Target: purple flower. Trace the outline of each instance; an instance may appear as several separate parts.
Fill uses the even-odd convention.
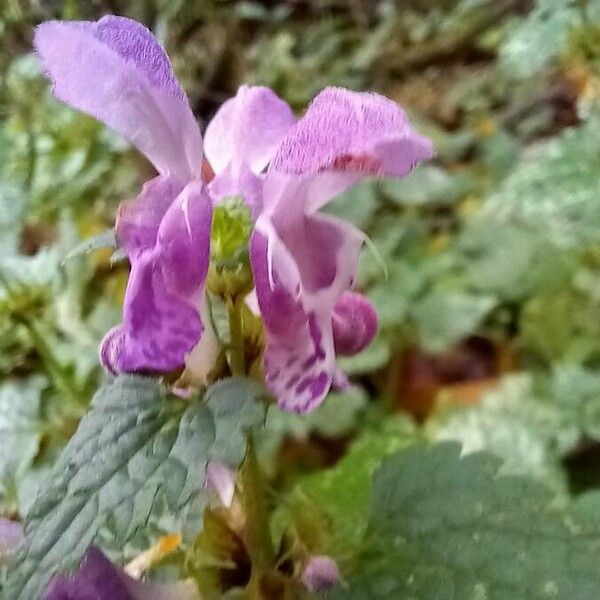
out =
[[[204,285],[209,265],[212,204],[230,196],[243,196],[256,222],[249,248],[257,299],[266,330],[265,383],[284,409],[302,413],[318,406],[331,387],[346,381],[335,365],[336,354],[354,353],[367,346],[376,331],[376,315],[366,300],[355,295],[347,296],[354,282],[363,234],[350,224],[317,211],[336,195],[368,175],[403,177],[418,163],[434,154],[430,141],[413,131],[406,116],[396,103],[376,94],[329,88],[318,95],[298,122],[288,105],[267,88],[242,86],[235,97],[224,103],[206,130],[204,144],[184,92],[174,76],[169,60],[150,32],[139,23],[111,15],[96,22],[46,22],[36,29],[35,43],[58,98],[106,123],[133,142],[155,166],[160,175],[146,183],[137,199],[122,204],[117,219],[116,234],[132,265],[124,304],[123,323],[106,334],[101,350],[102,363],[113,372],[165,372],[187,365],[195,379],[210,371],[217,341],[206,314]]]
[[[302,582],[311,593],[325,591],[335,586],[340,582],[341,578],[340,572],[336,562],[331,558],[327,556],[313,556],[309,558],[301,577]]]
[[[242,195],[254,213],[259,214],[262,201],[260,176],[295,119],[290,108],[267,88],[242,86],[236,97],[226,102],[209,125],[206,133],[205,153],[215,177],[207,187],[201,180],[204,162],[202,137],[184,92],[174,75],[169,59],[151,33],[139,23],[122,17],[108,16],[96,22],[45,22],[36,29],[35,46],[59,99],[107,124],[132,142],[157,169],[159,176],[147,182],[137,199],[122,204],[116,223],[117,239],[131,262],[131,273],[126,292],[122,324],[106,334],[100,353],[103,364],[112,372],[163,372],[182,367],[209,324],[204,314],[204,285],[209,264],[212,203],[226,196]],[[204,374],[212,367],[203,363],[196,354],[192,361],[193,367]],[[217,354],[205,344],[200,346],[205,360]],[[211,345],[216,344],[216,338],[207,332]]]
[[[330,387],[341,379],[335,364],[335,353],[350,354],[363,349],[371,340],[376,330],[376,315],[366,300],[356,295],[346,296],[354,284],[359,253],[364,240],[363,234],[350,224],[317,211],[338,193],[370,175],[403,177],[419,162],[434,155],[430,141],[413,131],[404,113],[397,104],[379,95],[331,88],[317,96],[302,119],[287,133],[271,163],[263,187],[263,211],[257,220],[251,242],[251,259],[258,302],[265,326],[267,337],[264,366],[266,383],[282,408],[300,413],[311,410],[320,404]]]
[[[130,577],[121,569],[109,561],[98,549],[91,547],[87,552],[82,561],[78,571],[71,576],[56,576],[50,581],[42,600],[199,600],[199,595],[195,585],[191,582],[180,582],[172,584],[159,584],[138,581]]]

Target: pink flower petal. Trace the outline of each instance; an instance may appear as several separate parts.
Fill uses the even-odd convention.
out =
[[[315,173],[325,170],[360,173],[364,175],[377,175],[401,177],[409,173],[417,163],[433,156],[433,147],[430,141],[413,131],[405,114],[396,103],[378,94],[353,92],[342,88],[326,88],[315,98],[306,113],[284,139],[270,166],[270,170],[298,174]]]
[[[36,29],[34,43],[46,71],[53,84],[53,91],[59,99],[107,124],[132,142],[153,164],[159,173],[177,176],[185,181],[200,172],[202,157],[202,142],[198,126],[183,91],[174,76],[168,58],[150,32],[139,23],[122,17],[108,16],[96,22],[73,21],[69,22],[50,21],[41,24]]]
[[[267,165],[274,155],[281,141],[296,120],[289,106],[267,87],[240,86],[236,96],[224,102],[208,126],[205,135],[205,153],[216,175],[222,172],[232,163],[237,164],[244,163],[256,174],[260,173]]]

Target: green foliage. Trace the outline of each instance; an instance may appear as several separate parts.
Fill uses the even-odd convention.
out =
[[[559,365],[547,376],[526,374],[512,375],[505,378],[498,389],[485,395],[478,405],[465,410],[445,409],[427,426],[430,436],[437,440],[456,440],[461,442],[464,452],[488,451],[503,459],[502,473],[525,475],[542,480],[561,494],[567,493],[567,476],[563,461],[566,455],[576,447],[582,439],[600,440],[600,408],[598,404],[600,393],[600,377],[598,372],[567,365]]]
[[[189,402],[167,397],[157,382],[139,377],[121,376],[101,389],[95,396],[91,408],[55,465],[41,493],[26,517],[26,544],[19,552],[5,590],[7,600],[37,597],[53,572],[72,569],[102,529],[109,529],[113,540],[124,543],[144,526],[162,499],[172,514],[182,518],[192,505],[200,502],[206,464],[209,459],[241,460],[239,449],[245,437],[245,428],[255,423],[257,410],[243,406],[254,402],[255,393],[243,380],[224,382],[208,393],[207,403]]]
[[[31,466],[39,450],[39,446],[42,435],[41,426],[41,393],[45,383],[42,377],[37,376],[26,380],[18,381],[6,381],[0,388],[0,506],[11,512],[15,511],[18,501],[16,497],[18,487],[17,483]]]
[[[552,508],[552,498],[545,489],[525,478],[498,476],[499,463],[488,455],[476,454],[461,458],[459,444],[444,444],[426,448],[409,448],[387,459],[375,475],[370,517],[365,547],[356,576],[350,576],[347,589],[340,588],[327,597],[366,599],[404,597],[422,600],[448,598],[488,598],[492,600],[522,598],[595,599],[600,582],[597,567],[599,533],[596,519],[589,520],[598,510],[598,497],[588,498],[585,506],[560,510]]]
[[[600,211],[594,187],[598,177],[598,153],[600,149],[600,118],[594,117],[581,126],[567,130],[555,139],[540,143],[538,147],[532,148],[516,169],[510,173],[498,190],[492,194],[481,218],[522,223],[534,229],[543,231],[548,238],[564,244],[597,243],[600,219]]]
[[[370,488],[370,478],[384,457],[418,441],[419,437],[412,423],[405,417],[389,417],[377,427],[364,431],[351,446],[342,460],[333,468],[312,474],[301,479],[286,501],[293,522],[295,515],[302,515],[304,510],[310,510],[323,528],[320,537],[324,538],[318,548],[312,548],[312,553],[331,554],[344,563],[352,560],[352,555],[360,546],[366,524],[366,517],[371,495]],[[296,524],[298,535],[302,538],[302,523]],[[282,522],[287,520],[281,515]]]
[[[513,28],[503,46],[500,54],[501,64],[511,73],[518,77],[527,77],[549,65],[560,53],[567,42],[569,30],[581,23],[584,17],[584,3],[576,0],[536,0],[534,9],[518,26]],[[588,3],[590,7],[597,3],[593,1]]]

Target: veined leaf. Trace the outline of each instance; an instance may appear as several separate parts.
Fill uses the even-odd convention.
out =
[[[175,514],[185,512],[191,504],[200,502],[208,458],[241,458],[237,449],[243,442],[246,427],[255,422],[243,416],[254,411],[243,407],[247,403],[253,403],[256,397],[253,392],[243,395],[244,383],[241,379],[235,385],[237,395],[228,394],[218,399],[228,403],[227,442],[219,435],[222,406],[213,391],[210,403],[191,402],[169,397],[155,380],[132,376],[121,376],[101,389],[92,401],[92,406],[58,461],[47,483],[26,518],[26,541],[15,560],[5,591],[5,600],[28,600],[39,597],[48,580],[54,573],[68,571],[76,566],[89,545],[107,528],[117,542],[124,543],[153,516],[156,506],[162,502]],[[232,427],[233,403],[237,407],[240,420]],[[211,448],[218,437],[220,443],[216,449]]]
[[[586,516],[597,514],[599,500],[597,496],[575,511],[570,509],[560,510],[551,508],[552,497],[546,489],[526,478],[498,476],[499,461],[486,454],[477,454],[461,457],[459,444],[440,444],[435,446],[409,448],[386,460],[375,476],[370,522],[363,556],[346,589],[340,588],[327,597],[339,599],[409,598],[413,600],[443,600],[468,599],[511,600],[520,599],[593,600],[597,598],[600,584],[600,531],[597,518]]]

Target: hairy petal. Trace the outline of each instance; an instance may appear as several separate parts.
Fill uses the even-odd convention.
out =
[[[231,164],[245,163],[255,175],[260,173],[269,163],[283,138],[296,120],[290,107],[269,88],[248,86],[243,85],[239,89],[236,96],[226,101],[220,108],[208,126],[205,135],[205,153],[215,173],[220,174]]]
[[[199,312],[204,293],[203,288],[209,262],[212,204],[199,182],[192,182],[178,195],[164,215],[157,232],[155,246],[130,256],[132,266],[124,301],[123,324],[109,331],[103,341],[100,354],[103,363],[111,372],[161,372],[183,367],[186,356],[197,344],[203,331],[203,325]]]
[[[368,346],[373,339],[377,331],[378,320],[376,311],[372,305],[363,295],[349,291],[343,293],[334,306],[332,319],[334,346],[337,355],[352,355],[358,353]]]
[[[171,584],[160,584],[138,581],[130,577],[120,568],[112,563],[96,547],[92,547],[87,551],[78,571],[71,576],[54,576],[47,588],[42,600],[199,600],[199,595],[195,585],[191,582],[179,582]]]
[[[395,102],[375,93],[355,92],[340,88],[326,88],[312,102],[306,113],[284,139],[270,166],[270,170],[296,174],[315,173],[325,170],[353,173],[401,177],[407,174],[418,162],[433,157],[433,147],[430,141],[413,130],[404,112]]]
[[[287,220],[281,223],[265,214],[258,219],[251,241],[250,254],[258,302],[265,326],[267,341],[264,366],[267,387],[277,398],[281,408],[299,413],[307,412],[320,404],[337,376],[331,316],[336,301],[352,283],[363,238],[362,234],[350,225],[325,215],[300,215],[295,224]]]
[[[96,22],[76,21],[51,21],[43,23],[36,28],[34,43],[48,76],[52,81],[54,94],[61,100],[103,122],[131,141],[152,163],[161,174],[170,174],[186,180],[200,172],[202,157],[202,142],[199,129],[183,90],[175,78],[168,58],[151,33],[139,23],[123,17],[107,16]]]

